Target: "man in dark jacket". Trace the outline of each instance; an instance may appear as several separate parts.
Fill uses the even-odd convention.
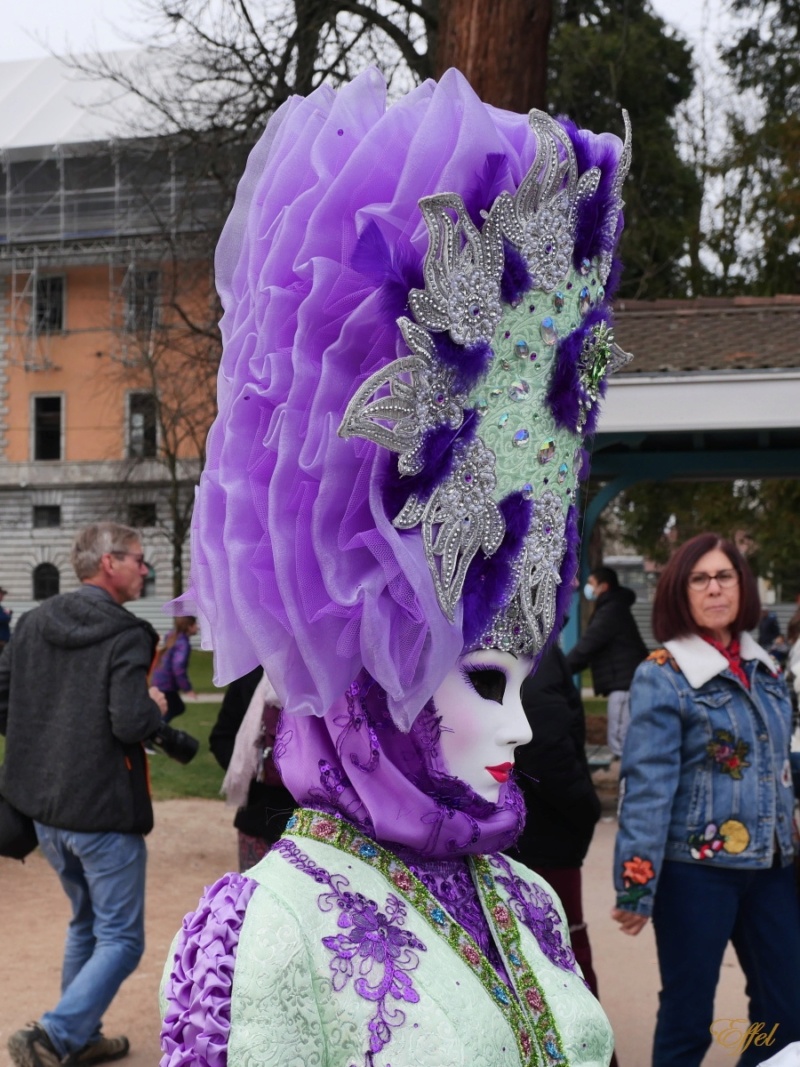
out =
[[[572,673],[578,673],[588,666],[591,670],[595,694],[608,697],[607,717],[608,725],[607,740],[613,758],[620,759],[630,717],[629,704],[629,692],[634,672],[648,653],[631,611],[636,595],[632,590],[620,586],[616,572],[612,568],[603,566],[592,570],[583,594],[596,605],[584,634],[567,656],[567,663]]]
[[[153,828],[153,814],[142,742],[157,730],[167,704],[157,689],[148,689],[147,678],[158,638],[153,628],[121,607],[140,595],[147,569],[137,531],[114,523],[96,523],[78,533],[71,561],[82,586],[73,592],[51,598],[19,619],[13,640],[0,656],[0,733],[6,735],[6,757],[0,773],[0,792],[19,810],[33,819],[42,852],[59,877],[72,906],[62,970],[61,1000],[39,1022],[11,1035],[7,1046],[16,1067],[94,1064],[126,1056],[130,1045],[126,1037],[106,1038],[101,1033],[101,1018],[125,978],[136,968],[144,948],[145,835]]]

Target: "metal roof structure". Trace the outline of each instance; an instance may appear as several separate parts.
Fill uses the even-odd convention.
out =
[[[135,95],[125,92],[110,79],[92,78],[70,68],[65,61],[56,57],[49,57],[0,63],[0,151],[8,158],[34,159],[52,153],[54,149],[93,144],[129,136],[133,122],[146,117],[146,105]],[[131,50],[106,54],[104,58],[123,71],[135,67],[154,70],[160,61],[157,55]]]

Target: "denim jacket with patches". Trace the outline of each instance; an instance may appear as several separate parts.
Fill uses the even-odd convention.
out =
[[[631,719],[621,764],[619,828],[615,848],[614,874],[618,907],[649,916],[664,859],[741,869],[770,868],[778,849],[782,866],[793,859],[792,818],[794,798],[790,768],[791,706],[787,688],[770,656],[747,633],[741,635],[741,658],[750,682],[750,690],[729,670],[726,658],[698,635],[675,639],[653,654],[636,670],[631,691]]]

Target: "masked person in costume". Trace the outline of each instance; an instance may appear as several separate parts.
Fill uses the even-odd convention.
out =
[[[629,138],[592,134],[541,113],[515,115],[482,104],[458,72],[424,84],[387,109],[382,77],[370,69],[337,93],[325,86],[280,108],[251,156],[217,254],[218,285],[225,310],[219,405],[195,512],[191,595],[178,609],[198,614],[221,684],[263,664],[284,709],[274,749],[281,776],[300,807],[267,857],[244,874],[227,874],[208,890],[175,939],[162,989],[164,1067],[183,1065],[420,1065],[607,1065],[614,1043],[608,1022],[575,963],[561,906],[545,882],[501,853],[520,833],[525,810],[513,776],[513,749],[530,737],[519,695],[521,683],[559,626],[577,563],[577,482],[588,473],[582,438],[593,432],[606,375],[627,358],[612,342],[608,293],[618,272],[612,256],[621,226],[621,186],[629,165]]]

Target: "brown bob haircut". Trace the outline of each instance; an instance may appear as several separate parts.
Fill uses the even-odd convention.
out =
[[[712,550],[719,549],[727,556],[739,577],[740,600],[738,613],[732,627],[734,635],[754,629],[759,621],[761,608],[756,579],[741,553],[731,541],[709,532],[698,535],[687,541],[675,551],[662,572],[656,588],[652,614],[652,630],[657,641],[663,642],[701,632],[691,615],[689,604],[688,579],[700,558]]]

